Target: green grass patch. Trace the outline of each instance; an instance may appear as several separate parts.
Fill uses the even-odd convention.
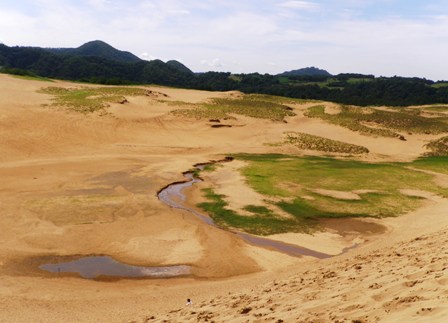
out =
[[[299,218],[287,219],[275,216],[266,208],[262,208],[255,206],[247,206],[246,209],[255,214],[252,216],[248,216],[240,215],[233,211],[226,208],[228,204],[224,200],[225,196],[216,194],[212,189],[208,188],[202,190],[205,196],[209,201],[198,204],[198,206],[208,213],[217,225],[221,227],[238,229],[239,230],[258,235],[265,235],[288,232],[302,232],[310,226]]]
[[[248,205],[243,209],[250,215],[242,215],[228,208],[225,196],[217,194],[210,188],[203,190],[208,201],[197,205],[207,211],[219,226],[232,228],[260,235],[288,232],[310,232],[321,218],[372,217],[378,218],[398,216],[414,210],[422,206],[425,200],[421,198],[402,194],[400,190],[421,190],[448,197],[448,189],[438,186],[433,176],[410,168],[425,169],[448,174],[448,157],[432,157],[422,158],[410,163],[371,163],[354,160],[347,160],[325,157],[304,157],[276,154],[236,154],[233,158],[246,161],[248,165],[241,170],[250,187],[273,202],[269,202],[290,215],[290,217],[279,217],[268,206]],[[322,194],[320,190],[356,193],[360,199],[349,199]]]
[[[401,137],[395,130],[415,133],[438,134],[448,132],[448,127],[446,123],[441,120],[434,118],[427,118],[414,113],[410,113],[405,110],[398,112],[387,111],[369,108],[365,108],[345,106],[340,106],[341,112],[335,115],[325,113],[325,106],[321,105],[317,105],[309,108],[305,115],[311,118],[319,118],[334,124],[342,126],[351,130],[359,132],[365,135],[370,135],[388,137]],[[372,126],[365,125],[370,123]]]
[[[438,83],[432,84],[431,86],[435,88],[441,88],[448,87],[448,82],[440,82]]]
[[[117,103],[124,102],[126,96],[144,96],[148,94],[148,90],[130,87],[102,87],[96,88],[86,87],[72,88],[48,87],[38,91],[41,93],[49,94],[53,96],[53,101],[52,105],[57,106],[62,106],[78,112],[86,113],[90,113],[102,110],[108,107],[110,103]]]
[[[255,215],[274,216],[274,214],[271,210],[264,206],[250,205],[248,205],[243,208],[243,209]]]
[[[325,157],[314,157],[310,156],[304,157],[271,154],[266,155],[236,154],[235,159],[248,161],[250,165],[242,170],[250,185],[258,192],[268,196],[280,196],[289,197],[295,194],[308,194],[309,189],[321,189],[341,191],[364,190],[372,190],[384,192],[395,193],[400,189],[421,189],[436,193],[440,193],[440,188],[433,183],[432,176],[409,170],[406,166],[412,166],[417,163],[371,163],[354,160],[347,160]],[[301,190],[287,191],[279,184],[289,182],[300,184]]]
[[[360,83],[371,82],[375,80],[371,78],[349,78],[347,81],[347,83],[352,84],[356,84]]]
[[[422,107],[424,111],[439,112],[448,112],[448,105],[432,105],[430,106],[426,106]]]
[[[218,168],[219,164],[207,164],[203,169],[204,172],[212,172],[216,170]]]
[[[360,146],[347,143],[326,138],[298,132],[285,132],[285,143],[293,145],[301,149],[311,150],[318,151],[334,153],[353,154],[364,154],[370,152],[367,148]]]
[[[420,169],[432,171],[444,174],[448,174],[448,156],[432,156],[428,157],[420,158],[411,163],[410,162],[410,166]]]

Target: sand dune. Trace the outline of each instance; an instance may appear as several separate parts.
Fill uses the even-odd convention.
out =
[[[369,137],[302,115],[308,105],[290,105],[298,115],[287,119],[287,123],[238,116],[233,128],[211,128],[209,120],[193,120],[173,116],[170,112],[178,107],[151,96],[127,98],[127,104],[111,104],[105,115],[79,113],[49,105],[51,96],[36,92],[46,86],[75,87],[80,85],[60,81],[53,83],[20,79],[0,74],[0,270],[0,322],[65,322],[192,321],[239,322],[272,320],[320,322],[337,321],[441,321],[448,316],[447,299],[447,199],[420,192],[406,192],[427,199],[425,207],[403,217],[328,225],[328,231],[313,235],[295,234],[277,235],[273,238],[337,256],[346,248],[358,244],[356,249],[327,260],[319,260],[309,257],[295,257],[247,244],[232,233],[207,225],[190,213],[170,208],[159,201],[156,193],[169,183],[185,180],[181,173],[196,163],[219,159],[230,153],[304,153],[296,148],[269,144],[282,142],[285,131],[298,131],[368,147],[371,153],[361,158],[372,161],[405,161],[414,159],[425,152],[424,144],[433,137],[429,135],[407,135],[407,142],[396,139]],[[38,269],[42,263],[90,255],[107,255],[129,264],[147,266],[188,265],[192,267],[192,278],[93,281],[66,274],[55,275]],[[237,209],[260,197],[248,187],[238,172],[239,165],[235,164],[206,179],[230,197],[230,203]],[[165,101],[204,102],[212,98],[242,95],[237,93],[217,93],[150,86],[151,91],[162,93]],[[200,184],[186,192],[192,208],[202,199]],[[440,187],[446,186],[446,175],[436,174]],[[193,298],[193,306],[185,308],[186,298]],[[328,108],[335,113],[337,109],[330,103]]]
[[[266,321],[281,322],[439,322],[446,322],[448,310],[447,296],[448,278],[448,229],[446,228],[433,234],[398,243],[391,248],[385,249],[374,249],[344,259],[316,264],[315,268],[303,270],[286,279],[276,279],[262,285],[217,295],[193,305],[176,308],[169,312],[152,314],[139,321],[144,322],[160,322],[164,320],[176,322],[201,322],[205,321],[226,322],[262,322]],[[439,251],[435,254],[427,253],[434,248]]]

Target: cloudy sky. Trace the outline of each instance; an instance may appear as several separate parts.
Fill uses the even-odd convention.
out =
[[[442,0],[201,0],[0,0],[0,41],[8,46],[25,45],[48,47],[77,47],[90,40],[102,40],[121,50],[126,50],[146,59],[159,58],[163,60],[177,59],[196,72],[212,70],[216,71],[275,73],[310,66],[326,69],[331,73],[354,72],[388,76],[398,75],[424,77],[435,80],[448,80],[448,0]]]

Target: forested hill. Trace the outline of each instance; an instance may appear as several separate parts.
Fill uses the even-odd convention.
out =
[[[125,51],[121,51],[102,41],[97,40],[86,43],[81,46],[77,48],[44,48],[48,51],[57,54],[67,55],[84,56],[93,56],[116,61],[123,62],[137,62],[142,60],[133,54]]]
[[[120,51],[105,43],[97,41],[87,43],[76,49],[65,48],[55,49],[48,49],[32,47],[10,47],[0,44],[0,64],[5,72],[20,73],[25,72],[45,77],[108,84],[149,84],[176,85],[188,83],[193,74],[189,69],[179,62],[164,63],[160,60],[147,61],[142,60],[130,53]]]
[[[324,76],[328,77],[332,76],[328,71],[314,67],[307,67],[305,68],[304,68],[288,71],[277,75],[281,76]]]
[[[448,103],[448,82],[436,82],[422,78],[384,77],[376,77],[372,75],[354,74],[347,73],[334,75],[314,67],[274,75],[253,73],[249,74],[235,74],[220,72],[194,73],[180,62],[172,61],[164,62],[160,60],[146,61],[140,59],[131,53],[120,51],[101,41],[93,41],[74,49],[47,49],[32,47],[9,47],[0,43],[0,71],[6,73],[32,75],[53,78],[105,84],[156,84],[188,88],[216,91],[239,90],[246,93],[260,93],[304,99],[326,100],[346,104],[365,105],[384,105],[399,106],[444,103]]]

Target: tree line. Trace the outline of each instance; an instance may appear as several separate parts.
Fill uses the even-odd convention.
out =
[[[130,62],[123,62],[92,56],[83,56],[56,54],[40,48],[24,47],[10,47],[0,44],[0,64],[2,71],[16,74],[25,73],[44,77],[104,84],[155,84],[203,90],[218,91],[238,90],[247,93],[256,93],[283,96],[293,98],[323,100],[363,106],[370,105],[379,105],[402,106],[441,103],[448,103],[448,87],[440,86],[434,86],[435,82],[423,78],[385,77],[376,78],[372,75],[352,74],[341,74],[334,76],[313,75],[289,76],[278,76],[258,73],[233,75],[229,73],[221,72],[193,73],[180,63],[174,62],[165,63],[159,60]]]

